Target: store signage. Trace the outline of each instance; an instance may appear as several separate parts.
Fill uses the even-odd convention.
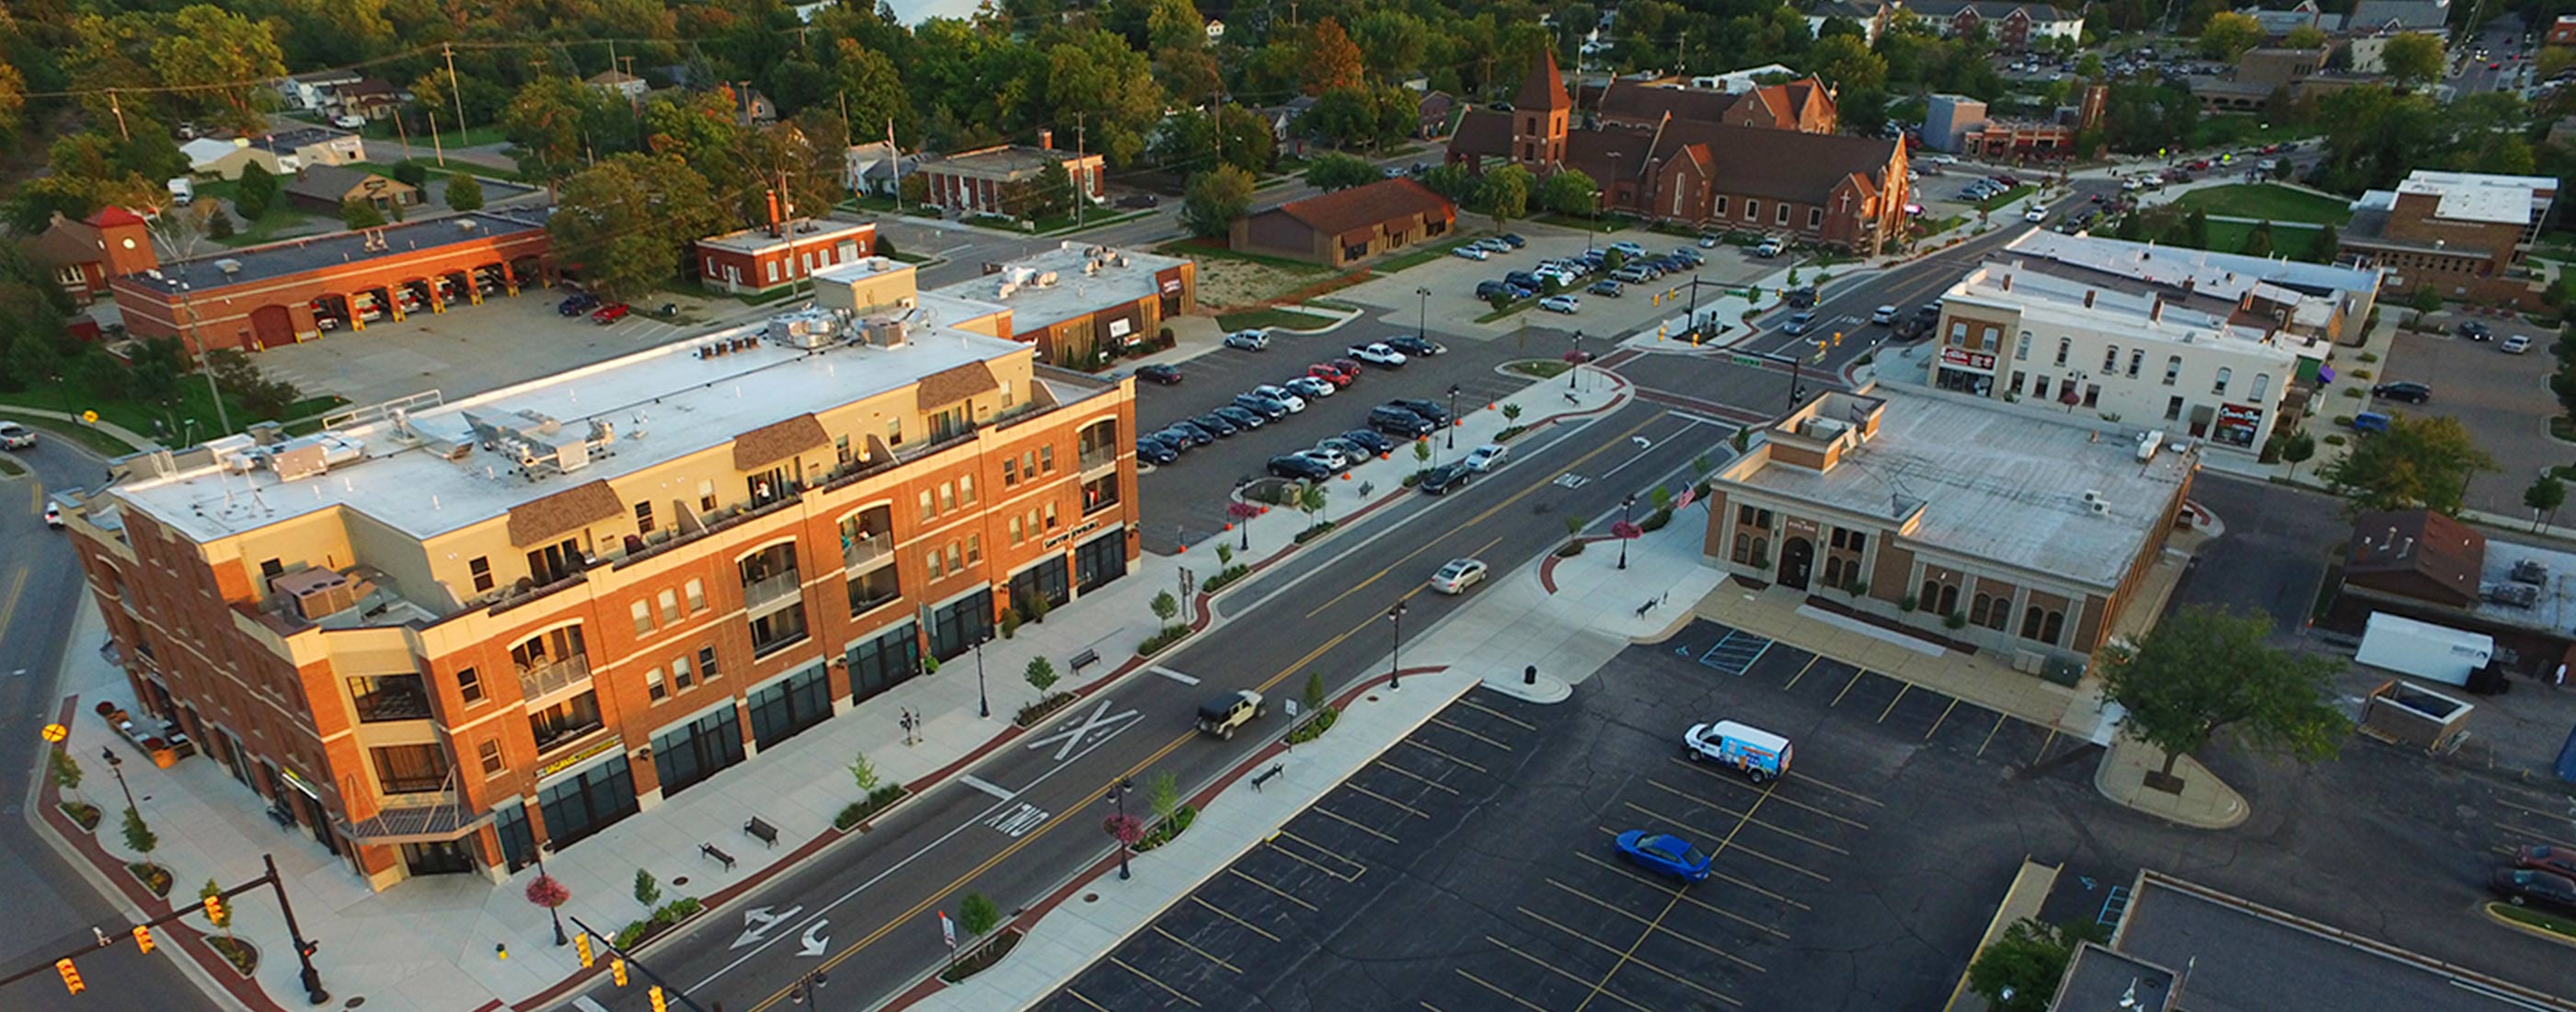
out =
[[[306,780],[291,769],[282,766],[277,769],[280,778],[308,797],[318,801],[319,797],[316,788]]]
[[[579,763],[598,756],[619,746],[620,739],[612,736],[573,752],[539,769],[536,776],[541,780],[561,772]]]
[[[1972,352],[1957,348],[1944,348],[1941,359],[1945,364],[1965,366],[1973,369],[1991,372],[1995,367],[1995,356],[1991,354]]]
[[[1056,548],[1072,538],[1088,533],[1099,528],[1102,521],[1095,519],[1044,540],[1042,547],[1048,549]]]
[[[1161,279],[1161,292],[1166,295],[1177,294],[1181,291],[1182,283],[1178,276]]]
[[[1132,321],[1124,318],[1111,321],[1109,325],[1109,336],[1113,338],[1124,337],[1132,331]]]

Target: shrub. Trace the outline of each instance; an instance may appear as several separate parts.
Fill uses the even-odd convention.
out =
[[[1648,532],[1660,530],[1670,522],[1673,512],[1671,508],[1665,507],[1657,509],[1638,525],[1641,531]]]
[[[1899,604],[1901,611],[1908,613],[1914,612],[1919,607],[1919,600],[1916,595],[1908,594],[1901,598]]]
[[[1203,582],[1201,586],[1202,591],[1211,594],[1248,574],[1251,568],[1244,564],[1235,564],[1226,567]]]
[[[1585,542],[1578,540],[1572,540],[1557,549],[1555,554],[1560,557],[1572,557],[1582,554],[1585,549]]]
[[[1334,529],[1335,523],[1331,521],[1323,521],[1315,526],[1299,531],[1294,537],[1295,542],[1301,544],[1327,533]]]
[[[2358,361],[2366,364],[2371,363],[2375,363],[2380,360],[2377,354],[2370,352],[2363,352],[2358,355]]]
[[[871,760],[862,754],[856,757],[848,767],[857,789],[864,794],[872,792],[882,783],[881,775],[875,769]]]
[[[1043,695],[1061,680],[1046,656],[1040,655],[1031,658],[1023,674],[1024,679]]]
[[[1044,594],[1040,594],[1030,599],[1026,604],[1027,620],[1036,623],[1043,623],[1052,606]]]
[[[1168,589],[1157,593],[1151,600],[1149,606],[1151,611],[1159,620],[1168,625],[1179,612],[1180,606],[1177,599]]]
[[[1302,699],[1309,712],[1319,712],[1325,709],[1327,698],[1326,688],[1319,671],[1311,672],[1303,690]]]
[[[59,805],[62,811],[85,831],[94,831],[101,820],[101,812],[96,806],[82,802],[66,801]]]
[[[2338,446],[2346,445],[2347,440],[2342,434],[2329,434],[2323,437],[2323,442],[2329,445]]]
[[[1190,635],[1194,630],[1186,625],[1175,624],[1168,625],[1141,643],[1137,649],[1138,655],[1148,657]]]
[[[1017,609],[1005,609],[999,623],[1000,632],[1005,639],[1013,638],[1021,622]]]
[[[980,937],[988,933],[1001,922],[1001,914],[993,901],[979,892],[970,892],[961,900],[959,908],[958,926],[972,937]]]
[[[1944,616],[1943,623],[1945,627],[1953,630],[1962,629],[1967,625],[1967,618],[1963,612],[1954,611]]]
[[[478,210],[485,206],[485,197],[479,179],[471,174],[459,172],[450,175],[447,179],[445,198],[447,205],[453,210],[461,212]]]
[[[653,909],[660,900],[663,892],[656,878],[648,871],[640,868],[636,871],[633,883],[632,894],[639,904],[648,909]]]
[[[1286,743],[1291,745],[1300,744],[1314,740],[1330,729],[1337,720],[1339,709],[1330,707],[1318,709],[1285,737]]]
[[[420,187],[426,184],[428,176],[427,167],[416,161],[407,159],[394,164],[392,168],[392,175],[395,180],[414,187]]]
[[[1078,698],[1075,694],[1067,692],[1049,694],[1036,701],[1023,706],[1014,719],[1016,724],[1024,727],[1034,725],[1053,713],[1064,708]]]

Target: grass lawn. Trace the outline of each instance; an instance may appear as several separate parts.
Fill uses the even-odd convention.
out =
[[[2273,225],[2274,254],[2304,261],[2322,226],[2276,221]],[[2257,225],[2246,223],[2211,221],[2208,226],[2209,242],[2207,249],[2220,252],[2241,252],[2247,237]]]
[[[1318,329],[1336,322],[1330,318],[1276,307],[1265,307],[1234,313],[1221,314],[1217,318],[1218,326],[1227,331],[1257,328],[1278,328],[1301,331]]]
[[[441,128],[437,139],[439,144],[448,147],[467,147],[507,143],[507,137],[499,126],[495,125],[469,127],[461,137],[452,128]],[[399,141],[403,139],[392,120],[388,119],[371,121],[358,132],[362,137],[373,140]],[[423,148],[432,147],[432,137],[424,131],[410,135],[410,143]]]
[[[1581,230],[1589,230],[1595,224],[1592,216],[1563,215],[1552,211],[1533,216],[1531,220],[1549,224]],[[1598,233],[1615,233],[1627,228],[1634,222],[1624,215],[1604,214],[1598,219]]]
[[[2268,183],[2264,184],[2236,184],[2199,189],[2183,194],[2174,202],[2188,208],[2196,208],[2214,216],[2229,216],[2275,221],[2341,225],[2349,219],[2350,210],[2344,201]]]
[[[2535,911],[2508,903],[2497,902],[2488,904],[2488,909],[2497,916],[2559,936],[2571,942],[2576,942],[2576,920]]]
[[[36,429],[79,442],[94,452],[109,458],[121,457],[135,452],[139,449],[107,433],[88,426],[62,420],[0,411],[0,420],[16,421]]]
[[[2036,192],[2036,185],[2025,183],[2013,187],[1979,204],[1980,208],[1990,213],[2000,213],[2011,208],[2018,202]]]
[[[1507,371],[1540,379],[1554,378],[1573,368],[1572,364],[1561,360],[1534,359],[1509,362],[1504,367]]]
[[[1449,255],[1453,249],[1475,241],[1477,237],[1462,236],[1419,248],[1385,260],[1374,267],[1376,273],[1389,274],[1425,264]]]
[[[1094,229],[1142,217],[1154,213],[1150,208],[1122,213],[1108,212],[1086,212],[1078,228],[1070,216],[1049,219],[1039,222],[1039,235],[1052,236]]]
[[[1184,239],[1165,243],[1154,251],[1169,256],[1210,259],[1224,259],[1261,264],[1296,273],[1313,274],[1329,273],[1332,269],[1326,266],[1283,258],[1236,251],[1228,248],[1222,240]]]
[[[78,375],[68,376],[60,383],[15,393],[0,394],[0,408],[11,405],[72,413],[96,411],[103,420],[147,436],[154,434],[156,420],[173,433],[173,440],[186,433],[186,423],[194,420],[196,438],[206,438],[223,433],[203,373],[193,373],[180,379],[178,401],[167,406],[97,394]],[[278,421],[292,422],[311,417],[345,404],[341,397],[311,396],[293,404]],[[235,431],[257,421],[228,390],[225,405]],[[87,427],[52,421],[54,428],[70,427],[119,447],[122,443]],[[85,439],[107,453],[113,447]]]

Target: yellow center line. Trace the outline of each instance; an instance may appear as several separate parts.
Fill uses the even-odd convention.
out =
[[[1200,898],[1192,894],[1190,898],[1199,905],[1224,918],[1273,942],[1279,942],[1283,940],[1274,934]]]
[[[1345,782],[1345,786],[1358,793],[1381,801],[1415,817],[1429,820],[1429,815],[1405,803],[1370,790],[1356,783]]]
[[[1549,1010],[1531,1003],[1510,992],[1487,981],[1462,968],[1455,970],[1459,975],[1532,1012],[1549,1012]]]
[[[25,567],[19,567],[15,571],[4,599],[0,599],[0,636],[5,636],[31,571]]]
[[[1580,984],[1592,986],[1594,995],[1606,994],[1613,999],[1641,1012],[1653,1012],[1620,995],[1603,990],[1607,978],[1599,984],[1594,984],[1582,976],[1575,974],[1492,936],[1487,935],[1487,941],[1545,970]],[[1588,996],[1584,1004],[1588,1005],[1591,1000]],[[1577,1012],[1581,1012],[1583,1006],[1578,1006]]]
[[[1721,1001],[1740,1007],[1742,1003],[1729,996],[1700,985],[1642,959],[1629,959],[1624,954],[1622,959]],[[1524,907],[1515,907],[1519,912],[1549,927],[1605,952],[1620,954],[1618,949]],[[1662,930],[1660,925],[1649,923],[1647,933],[1649,937]]]
[[[1926,731],[1923,740],[1928,742],[1959,704],[1960,700],[1954,696],[1951,702],[1942,712],[1931,727]]]
[[[1194,1007],[1202,1007],[1200,1003],[1167,984],[1127,963],[1113,954],[1108,957],[1108,961]]]
[[[1782,687],[1784,691],[1793,688],[1796,683],[1824,657],[1820,654],[1811,654],[1811,660]]]
[[[1429,779],[1402,767],[1387,761],[1382,756],[1375,765],[1409,778],[1428,786],[1448,793],[1454,796],[1460,796],[1458,789]]]
[[[1304,615],[1310,619],[1369,586],[1418,556],[1438,545],[1442,539],[1434,539],[1400,558]],[[1627,438],[1664,417],[1656,414],[1567,464],[1564,469],[1568,472],[1611,450],[1628,445]],[[1551,483],[1539,483],[1528,487],[1461,524],[1454,525],[1453,531],[1471,528],[1530,495],[1555,486]]]
[[[1437,717],[1433,717],[1430,723],[1456,732],[1505,751],[1513,751],[1511,746],[1495,739]]]
[[[1876,722],[1882,724],[1911,689],[1911,683],[1901,683],[1899,695],[1891,700]]]
[[[1538,726],[1518,719],[1511,716],[1476,703],[1471,699],[1461,699],[1460,703],[1470,708],[1478,710],[1533,732],[1541,730]]]
[[[1158,925],[1153,925],[1150,930],[1218,966],[1240,975],[1242,970],[1225,960],[1207,952],[1162,928]]]
[[[44,486],[40,482],[30,482],[30,515],[41,514],[44,501]]]

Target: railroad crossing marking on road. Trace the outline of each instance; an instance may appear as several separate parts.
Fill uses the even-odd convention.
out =
[[[1052,813],[1023,802],[1010,809],[998,812],[984,820],[985,824],[1013,838],[1018,838],[1047,819]]]
[[[1103,737],[1116,733],[1140,717],[1140,711],[1130,710],[1115,714],[1109,714],[1110,701],[1103,700],[1088,718],[1055,733],[1032,740],[1026,747],[1031,750],[1040,750],[1049,745],[1060,745],[1054,756],[1060,762],[1066,759],[1074,749],[1096,733]]]

